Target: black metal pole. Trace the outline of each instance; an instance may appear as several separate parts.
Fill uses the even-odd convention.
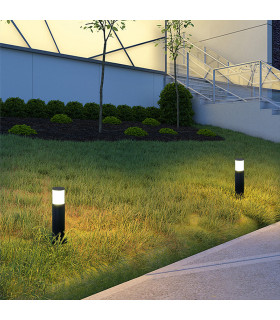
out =
[[[244,159],[236,159],[235,162],[235,193],[238,195],[243,195],[244,193]]]
[[[235,190],[236,194],[243,195],[244,193],[244,171],[238,172],[239,171],[235,171]]]
[[[53,243],[60,239],[60,242],[63,238],[62,244],[66,242],[66,239],[64,238],[65,232],[65,205],[64,200],[63,198],[63,203],[56,203],[60,201],[54,201],[54,197],[53,196],[52,211],[52,227]],[[56,188],[52,188],[53,192],[58,191],[63,191],[64,193],[64,188],[60,187],[54,187]]]

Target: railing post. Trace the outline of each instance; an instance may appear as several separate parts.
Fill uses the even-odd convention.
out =
[[[188,88],[189,86],[189,52],[187,52],[187,84],[186,82]]]
[[[227,92],[228,90],[229,92],[229,79],[227,76]],[[228,67],[229,66],[229,62],[227,62]],[[227,93],[227,97],[228,95],[228,91]]]
[[[213,69],[213,103],[215,103],[215,69]]]
[[[262,94],[262,62],[261,60],[259,64],[260,70],[260,74],[259,89],[259,100],[261,100]]]

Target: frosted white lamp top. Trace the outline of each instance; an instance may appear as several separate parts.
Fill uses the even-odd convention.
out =
[[[235,171],[239,172],[244,171],[244,159],[235,159]]]
[[[55,205],[61,205],[65,204],[65,188],[61,187],[56,187],[52,188],[52,203]]]

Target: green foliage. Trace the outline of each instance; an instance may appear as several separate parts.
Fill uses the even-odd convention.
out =
[[[51,119],[51,122],[58,123],[71,123],[72,121],[72,119],[65,114],[58,114],[54,115]]]
[[[115,32],[119,31],[119,29],[124,30],[126,26],[124,20],[92,20],[92,22],[86,24],[80,27],[81,28],[90,30],[93,34],[93,32],[95,28],[97,32],[102,31],[105,35],[105,41],[107,41],[109,37],[113,37],[112,31],[116,31]],[[108,32],[106,35],[106,31]]]
[[[178,132],[170,128],[163,128],[159,130],[159,133],[164,134],[170,134],[177,135],[178,133]]]
[[[158,102],[161,112],[161,122],[174,125],[178,122],[177,121],[176,92],[175,83],[168,83],[162,91],[160,95],[160,99]],[[194,112],[192,109],[192,105],[191,101],[192,97],[191,93],[182,85],[178,84],[179,101],[180,121],[180,125],[186,126],[190,126],[194,123],[193,118]]]
[[[43,100],[39,99],[30,99],[26,104],[25,108],[26,114],[28,117],[41,118],[48,118],[48,114],[45,102]]]
[[[143,121],[141,122],[145,125],[157,126],[160,125],[160,122],[155,119],[151,118],[147,118]]]
[[[208,129],[201,129],[197,131],[197,135],[198,134],[206,136],[216,136],[216,134],[212,131]]]
[[[133,121],[134,119],[132,109],[131,107],[125,104],[123,105],[119,105],[117,108],[117,114],[118,118],[122,120],[123,121]]]
[[[141,122],[142,121],[146,118],[147,118],[147,113],[146,108],[145,108],[141,106],[133,106],[132,108],[132,112],[134,120],[137,121]]]
[[[86,119],[97,120],[99,117],[99,105],[95,103],[86,103],[84,106],[84,114]]]
[[[103,104],[102,109],[102,116],[103,118],[107,117],[112,116],[116,117],[117,115],[117,109],[115,105],[108,103],[110,104]]]
[[[6,117],[26,117],[25,104],[24,100],[17,97],[15,98],[8,98],[4,103],[2,107],[1,114],[1,116]]]
[[[21,135],[28,135],[37,134],[36,130],[32,129],[31,127],[24,124],[22,125],[15,125],[10,129],[8,131],[9,133]]]
[[[109,116],[105,118],[103,120],[104,125],[105,124],[113,124],[117,125],[122,123],[122,121],[116,117],[112,116]]]
[[[50,100],[47,105],[47,110],[49,118],[50,117],[52,117],[57,114],[64,114],[65,112],[65,107],[64,102],[57,100]]]
[[[85,118],[84,113],[84,108],[82,103],[76,101],[72,101],[67,103],[65,109],[65,114],[67,114],[70,118],[75,119],[83,119]]]
[[[170,58],[173,60],[176,60],[178,56],[180,49],[192,48],[192,45],[187,44],[183,39],[188,40],[190,39],[186,35],[182,35],[184,34],[183,30],[191,26],[195,26],[191,23],[191,20],[166,20],[166,22],[165,26],[159,25],[157,26],[161,28],[161,32],[166,35],[166,44],[165,42],[166,47],[170,54]],[[160,43],[156,42],[156,46]],[[190,33],[189,36],[191,36]]]
[[[161,114],[161,110],[160,109],[153,106],[152,107],[148,107],[146,108],[147,116],[147,117],[156,119],[156,120],[160,121]]]
[[[149,134],[146,131],[139,127],[131,127],[127,128],[124,132],[124,134],[128,135],[137,136],[146,136]]]

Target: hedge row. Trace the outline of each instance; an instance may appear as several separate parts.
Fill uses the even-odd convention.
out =
[[[25,118],[23,117],[44,118],[51,118],[56,114],[65,114],[74,119],[90,119],[97,120],[99,117],[99,105],[95,103],[86,103],[83,107],[83,104],[77,101],[69,102],[65,105],[64,102],[57,100],[52,100],[47,103],[39,99],[32,99],[25,103],[21,98],[8,98],[4,103],[0,97],[0,115],[3,117],[18,117]],[[110,116],[114,116],[123,121],[142,121],[147,118],[151,118],[160,119],[160,108],[136,106],[132,107],[126,105],[122,105],[116,106],[112,104],[103,104],[103,118]]]
[[[82,103],[75,101],[69,102],[65,105],[62,101],[56,100],[52,100],[47,103],[39,99],[32,99],[25,103],[21,98],[9,98],[3,103],[0,98],[0,116],[7,117],[23,117],[46,118],[51,118],[56,114],[65,114],[73,119],[90,119],[97,120],[99,117],[99,105],[95,103],[86,103],[83,107]],[[160,94],[160,98],[158,102],[160,108],[150,107],[145,108],[141,106],[137,106],[131,107],[127,105],[120,105],[116,106],[112,104],[103,104],[103,119],[109,116],[113,116],[118,118],[122,121],[137,121],[141,122],[147,118],[152,118],[164,123],[175,125],[176,124],[177,114],[176,99],[177,100],[175,84],[173,83],[169,83],[164,88]],[[178,83],[180,121],[180,125],[188,126],[193,124],[193,118],[194,114],[191,101],[192,97],[191,93],[182,85]]]

